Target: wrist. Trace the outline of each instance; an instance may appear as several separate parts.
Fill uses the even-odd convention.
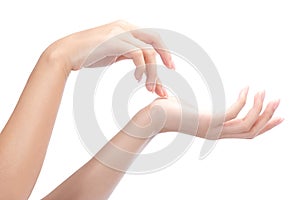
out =
[[[55,42],[56,43],[51,44],[42,54],[39,59],[38,63],[43,63],[43,65],[45,65],[63,72],[64,73],[67,78],[68,76],[72,70],[72,68],[69,62],[68,61],[67,56],[62,52],[61,48],[57,47],[60,45]]]
[[[159,133],[160,133],[163,128],[164,122],[165,122],[164,118],[159,109],[148,106],[146,106],[146,107],[140,110],[127,124],[123,129],[123,132],[130,136],[142,139],[148,139],[153,137]]]

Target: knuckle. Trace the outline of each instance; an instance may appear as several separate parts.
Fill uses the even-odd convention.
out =
[[[153,49],[147,49],[146,52],[147,55],[151,57],[155,57],[156,55],[156,51]]]
[[[124,20],[120,19],[118,20],[117,20],[113,23],[116,24],[118,26],[123,28],[124,27],[128,25],[128,24],[129,23]]]
[[[250,133],[249,131],[248,139],[254,139],[256,137],[256,133],[251,131]]]
[[[254,139],[255,137],[255,135],[254,134],[250,134],[248,135],[247,135],[246,139]]]
[[[249,122],[245,121],[243,121],[241,126],[243,131],[247,132],[250,131],[251,127],[251,124]]]
[[[147,64],[146,67],[146,76],[147,74],[149,80],[149,78],[151,79],[157,79],[157,72],[155,66],[152,64]],[[154,81],[156,80],[152,80]]]
[[[143,55],[143,54],[142,50],[138,49],[137,49],[133,51],[132,50],[131,55],[135,58],[142,57]]]
[[[110,29],[108,33],[111,35],[116,35],[122,33],[128,29],[127,26],[128,28],[128,23],[126,21],[122,20],[117,20],[113,22],[109,25],[111,25],[110,28]]]
[[[143,66],[136,66],[135,73],[140,74],[141,72],[141,74],[145,72],[145,66],[141,65]]]
[[[123,32],[123,29],[120,27],[118,26],[113,27],[110,31],[109,34],[113,36],[117,35]]]
[[[257,135],[257,130],[253,128],[251,130],[247,132],[247,137],[245,138],[249,139],[252,139],[256,137]]]
[[[161,38],[160,34],[154,31],[151,32],[153,38],[158,41],[162,40],[161,39]]]
[[[229,114],[229,117],[232,119],[236,118],[238,114],[238,112],[233,112]]]

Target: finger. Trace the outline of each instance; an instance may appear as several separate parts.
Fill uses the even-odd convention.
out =
[[[224,126],[224,132],[229,132],[229,130],[233,133],[247,132],[251,129],[253,125],[256,121],[262,109],[265,93],[264,91],[256,94],[254,98],[254,104],[252,108],[243,119],[234,120],[227,122]]]
[[[147,75],[146,83],[146,87],[149,91],[154,92],[155,90],[157,78],[157,73],[156,56],[156,52],[150,49],[146,49],[148,50],[143,50],[143,53],[146,65],[146,77]]]
[[[156,89],[155,90],[156,94],[157,94],[161,97],[167,97],[168,96],[166,91],[164,87],[163,87],[161,82],[160,79],[157,79],[156,84]]]
[[[252,128],[249,132],[249,136],[253,138],[254,137],[262,130],[271,119],[272,118],[274,113],[278,107],[280,103],[280,100],[276,100],[268,104],[268,105],[263,113],[259,118]]]
[[[132,59],[137,69],[136,70],[134,75],[137,80],[139,81],[141,80],[146,68],[145,63],[144,55],[143,51],[135,46],[132,45],[128,43],[124,42],[123,45],[123,49],[125,53],[121,56],[122,60],[125,56],[125,58]]]
[[[116,60],[116,62],[128,59],[128,58],[122,55],[120,56],[118,56]]]
[[[273,119],[268,122],[262,130],[261,129],[257,135],[260,135],[268,131],[282,123],[284,120],[284,119],[279,117],[274,119]]]
[[[114,24],[114,23],[123,28],[123,30],[133,30],[139,28],[139,27],[126,21],[122,20],[119,20],[115,21],[109,24]]]
[[[87,65],[84,67],[93,68],[107,66],[109,66],[118,61],[117,59],[119,59],[115,56],[108,56],[99,60],[94,63]]]
[[[141,50],[137,50],[133,51],[128,54],[129,56],[133,61],[136,67],[135,73],[134,74],[135,78],[139,81],[141,81],[142,78],[144,73],[145,73],[146,67],[146,66],[143,53]]]
[[[245,106],[249,89],[249,87],[247,87],[242,90],[241,91],[239,95],[238,99],[227,111],[225,115],[225,121],[228,121],[233,119],[236,118],[239,113],[244,106]]]
[[[138,66],[135,72],[135,76],[139,78],[137,79],[140,80],[144,72],[146,72],[146,77],[147,75],[146,83],[146,87],[149,91],[154,92],[155,90],[155,83],[157,78],[156,65],[156,52],[151,45],[145,43],[135,38],[131,35],[127,35],[126,37],[122,38],[123,41],[140,49],[143,53],[144,60],[146,65],[146,71],[144,70],[145,68],[139,68]]]
[[[265,96],[265,91],[263,91],[258,93],[257,93],[254,98],[254,103],[252,108],[251,109],[244,118],[243,120],[244,124],[244,127],[248,128],[250,131],[250,129],[256,121],[259,116],[259,115],[261,112],[263,107],[263,103]]]
[[[268,104],[264,112],[260,115],[255,123],[249,131],[239,132],[235,132],[231,131],[229,128],[225,131],[223,128],[222,134],[222,138],[245,138],[250,139],[255,137],[266,125],[269,122],[278,106],[279,106],[280,101],[278,100],[276,101],[274,101]]]
[[[152,46],[136,38],[131,35],[127,35],[127,36],[122,38],[122,40],[141,49],[143,52],[144,57],[146,65],[146,74],[147,78],[146,83],[146,87],[148,90],[153,92],[156,91],[156,86],[157,86],[156,82],[158,78],[157,75],[156,55],[157,52],[154,50]],[[161,90],[159,89],[161,88],[163,91],[164,96],[167,96],[167,94],[166,90],[162,87],[161,86],[157,91]],[[138,69],[137,67],[137,69],[136,72]]]
[[[170,54],[168,49],[166,45],[161,38],[158,33],[153,32],[149,30],[144,30],[138,29],[132,31],[132,35],[138,39],[144,42],[153,46],[153,47],[160,56],[165,66],[166,66],[170,69],[175,69],[175,65]]]

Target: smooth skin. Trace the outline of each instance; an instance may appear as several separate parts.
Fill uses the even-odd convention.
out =
[[[125,59],[132,59],[137,68],[135,78],[140,81],[142,75],[146,75],[146,86],[149,91],[157,93],[161,97],[150,104],[137,113],[133,118],[106,146],[99,151],[97,157],[107,158],[111,161],[118,159],[123,159],[122,171],[118,171],[100,163],[96,158],[92,159],[46,197],[44,199],[107,199],[123,176],[126,170],[142,150],[151,140],[157,134],[170,131],[177,131],[210,139],[233,138],[252,138],[273,128],[282,122],[282,118],[272,118],[273,114],[278,106],[280,101],[269,102],[265,110],[261,113],[264,97],[264,92],[258,93],[255,97],[254,105],[244,119],[236,119],[238,114],[245,104],[248,90],[247,88],[242,91],[236,103],[226,112],[225,121],[221,124],[215,124],[215,128],[224,126],[220,135],[214,138],[207,137],[208,126],[214,117],[201,113],[195,113],[194,109],[184,104],[179,105],[172,97],[167,98],[167,94],[160,81],[153,66],[156,62],[155,55],[159,54],[165,66],[171,69],[175,68],[171,56],[167,51],[159,36],[153,33],[138,31],[137,27],[123,21],[117,21],[102,26],[73,34],[59,40],[50,45],[42,54],[27,82],[14,111],[0,135],[0,199],[28,199],[41,170],[66,81],[71,71],[78,70],[83,67],[106,66],[108,58],[114,57],[115,62]],[[192,119],[197,120],[204,125],[195,130],[180,130],[176,122],[180,117],[182,112]],[[95,59],[89,60],[88,55],[101,44],[117,35],[131,31],[129,36],[121,39],[114,40],[113,47],[107,47],[107,51],[98,51]],[[152,123],[151,119],[156,117],[160,120],[161,113],[156,111],[158,106],[165,112],[163,126],[156,127],[156,123]],[[113,154],[115,146],[133,154]],[[136,137],[144,132],[148,123],[147,130],[156,134],[143,137]],[[132,49],[132,45],[136,51],[128,51],[120,56],[119,52],[124,52],[124,48]],[[146,44],[147,48],[141,48]]]

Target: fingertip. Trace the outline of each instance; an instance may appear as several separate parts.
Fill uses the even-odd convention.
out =
[[[155,90],[156,92],[160,97],[165,98],[167,95],[165,88],[164,88],[159,80],[156,82],[156,86]]]
[[[164,97],[165,96],[163,90],[160,88],[157,93],[161,98],[162,97]],[[158,94],[158,93],[159,93],[160,94]]]
[[[146,87],[149,92],[152,92],[153,90],[152,84],[146,83]]]
[[[143,76],[143,72],[139,72],[138,68],[137,70],[136,68],[134,75],[137,81],[140,82],[141,81]]]
[[[264,100],[265,96],[265,90],[259,92],[255,95],[255,99],[259,100],[262,101]],[[258,99],[258,98],[259,98],[260,99]]]
[[[278,99],[274,101],[273,108],[275,111],[277,109],[280,103],[280,99]]]
[[[156,89],[155,93],[159,96],[162,97],[163,96],[160,91],[157,91]]]
[[[276,100],[278,101],[278,105],[279,103],[280,105],[281,99]]]
[[[242,98],[246,97],[248,93],[249,89],[249,86],[246,86],[245,88],[241,90],[239,97]]]
[[[261,100],[264,100],[265,96],[265,91],[264,89],[261,93]]]
[[[281,117],[278,119],[278,124],[281,124],[285,119]]]
[[[250,87],[248,86],[247,86],[242,90],[245,90],[246,93],[248,93]]]
[[[273,119],[271,123],[272,123],[272,127],[278,126],[280,124],[284,121],[284,118],[280,117],[277,117]]]
[[[169,97],[168,96],[168,94],[165,88],[162,88],[163,93],[165,98]]]
[[[171,60],[171,69],[175,70],[176,68],[175,64],[173,60]]]
[[[136,79],[138,83],[142,80],[142,76],[137,77],[139,76],[135,76]]]
[[[156,88],[156,84],[152,84],[152,93],[155,92]]]
[[[175,68],[175,64],[173,60],[172,59],[171,55],[168,54],[168,56],[166,56],[163,58],[163,62],[168,69],[175,70],[176,66]]]

